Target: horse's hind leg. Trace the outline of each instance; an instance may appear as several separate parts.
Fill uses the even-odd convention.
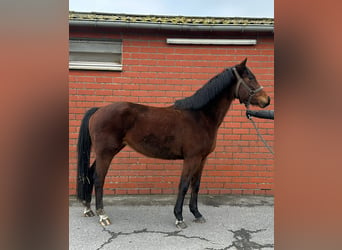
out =
[[[94,161],[94,162],[91,166],[89,170],[89,176],[91,176],[92,177],[87,179],[89,180],[86,180],[90,182],[90,192],[86,194],[85,200],[83,201],[84,207],[85,205],[84,212],[84,216],[86,217],[90,217],[95,216],[95,213],[92,211],[91,206],[92,192],[94,180],[94,172],[96,165],[96,161]]]
[[[105,180],[106,175],[112,159],[125,145],[115,146],[115,144],[111,144],[111,146],[103,147],[102,149],[96,150],[96,163],[94,183],[95,187],[96,207],[96,212],[100,219],[100,223],[104,226],[112,224],[111,223],[109,219],[104,210],[103,201],[103,188]]]

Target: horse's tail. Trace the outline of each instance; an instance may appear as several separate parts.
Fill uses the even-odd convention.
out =
[[[93,185],[93,179],[94,167],[90,168],[90,157],[91,147],[92,143],[89,131],[89,120],[92,115],[100,108],[94,107],[87,111],[84,116],[81,123],[78,140],[77,149],[78,153],[77,172],[77,196],[80,201],[85,201],[90,202]]]

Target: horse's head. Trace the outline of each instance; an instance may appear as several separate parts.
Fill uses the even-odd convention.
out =
[[[247,107],[251,104],[252,105],[259,106],[260,108],[264,108],[270,104],[270,98],[259,84],[256,79],[253,73],[249,70],[247,66],[246,67],[247,58],[239,64],[233,67],[233,72],[237,80],[234,96],[240,100],[240,103],[244,103]]]

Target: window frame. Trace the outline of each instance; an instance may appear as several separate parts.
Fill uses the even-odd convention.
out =
[[[122,71],[122,48],[123,44],[122,39],[98,38],[84,38],[74,37],[69,39],[69,69],[84,70],[95,70],[118,71]],[[118,54],[119,60],[114,61],[110,62],[99,59],[98,61],[94,61],[94,59],[88,60],[71,60],[72,54],[73,52],[74,54],[78,53],[80,57],[84,56],[85,58],[87,57],[86,53],[88,53],[91,57],[92,53],[101,55],[101,54],[109,56],[113,53],[113,57]],[[81,46],[76,50],[71,49],[72,43],[73,41],[76,47],[78,41]],[[111,45],[113,46],[113,50],[111,53],[108,49]],[[86,46],[89,46],[89,52],[85,51]],[[114,52],[114,46],[120,49]],[[102,50],[99,46],[103,46]],[[108,52],[104,51],[108,50]],[[90,47],[95,46],[92,48]],[[84,55],[81,54],[84,53]]]

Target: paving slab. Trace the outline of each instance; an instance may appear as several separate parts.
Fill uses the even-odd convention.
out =
[[[260,249],[274,249],[274,216],[273,197],[267,196],[202,195],[199,199],[199,210],[206,219],[206,223],[201,224],[193,222],[194,217],[190,212],[188,206],[188,196],[183,207],[183,216],[188,228],[181,230],[176,228],[173,213],[173,207],[176,197],[168,195],[153,195],[135,196],[109,196],[104,199],[105,209],[113,224],[105,227],[100,225],[97,217],[83,217],[83,206],[73,198],[70,199],[69,216],[69,249],[94,249],[154,249],[158,250],[187,249],[205,249],[212,250],[235,249],[239,250]]]

